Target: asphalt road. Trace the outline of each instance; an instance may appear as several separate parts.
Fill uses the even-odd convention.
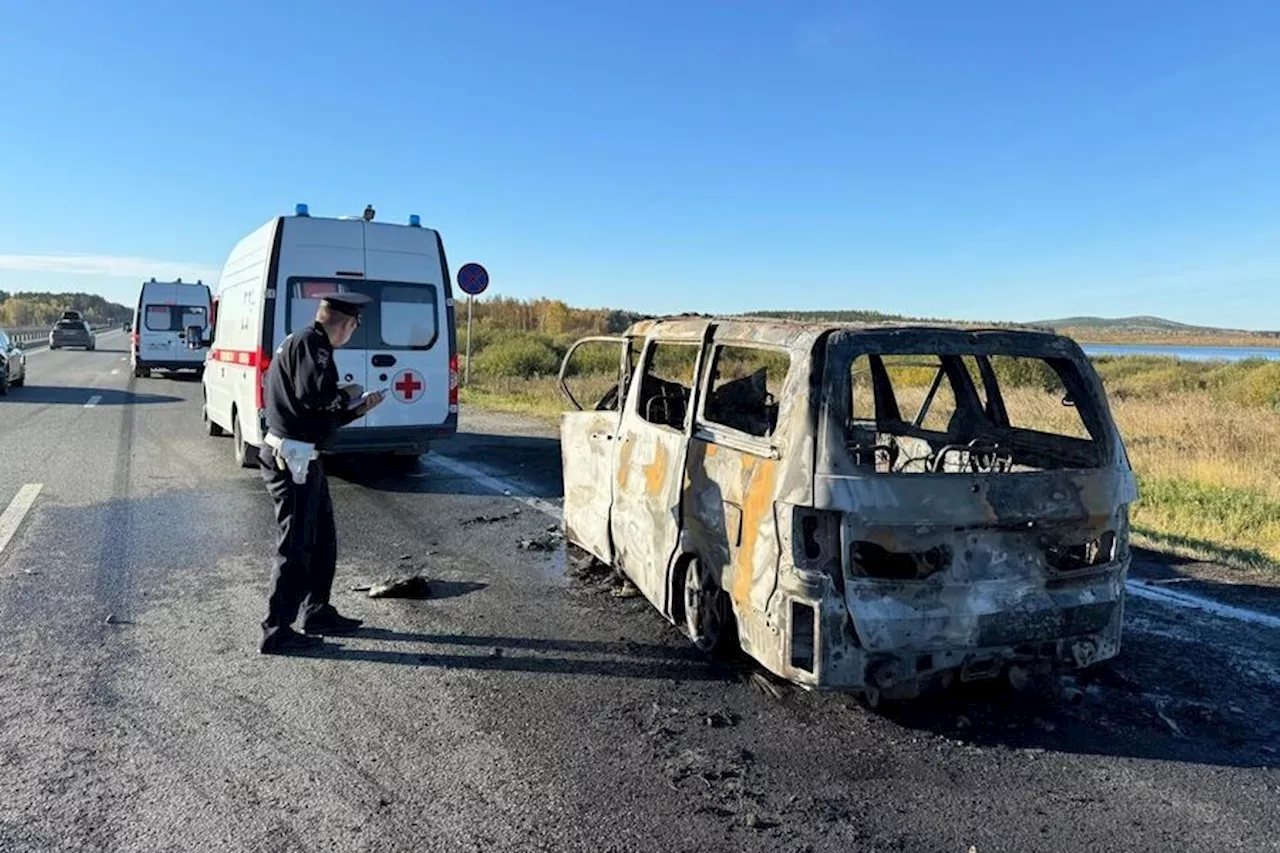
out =
[[[14,505],[0,527],[0,851],[307,851],[560,850],[619,851],[1263,851],[1280,849],[1280,633],[1273,627],[1131,597],[1123,656],[1063,692],[1044,694],[989,687],[872,713],[850,696],[762,690],[747,668],[709,666],[640,599],[616,599],[603,587],[564,577],[565,555],[519,548],[554,524],[559,490],[557,443],[543,426],[464,414],[464,434],[401,476],[352,467],[332,479],[341,542],[336,603],[372,627],[307,659],[257,655],[273,535],[269,502],[257,474],[234,467],[229,440],[202,436],[198,382],[130,377],[123,334],[103,335],[97,352],[32,352],[28,386],[0,400],[0,511]],[[349,588],[413,568],[438,580],[439,597],[424,601],[369,599]],[[1274,607],[1272,591],[1198,584],[1199,592]],[[1135,571],[1145,577],[1176,577],[1177,563],[1147,561]]]

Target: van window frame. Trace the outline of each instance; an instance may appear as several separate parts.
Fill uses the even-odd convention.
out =
[[[286,277],[283,296],[285,302],[284,333],[288,336],[294,329],[293,316],[294,298],[291,293],[294,284],[300,282],[340,285],[349,292],[360,293],[359,285],[375,286],[380,290],[376,305],[378,313],[377,323],[378,341],[370,342],[368,308],[361,311],[365,340],[364,350],[370,352],[427,352],[432,350],[440,340],[442,323],[441,312],[442,303],[445,299],[444,288],[433,282],[398,281],[387,279],[349,278],[326,276],[292,275]],[[381,309],[382,305],[381,290],[383,286],[400,287],[418,287],[431,289],[434,298],[433,335],[429,343],[419,346],[388,344],[382,336]],[[352,349],[362,349],[354,346],[349,345]],[[357,336],[362,335],[358,329]],[[376,346],[368,345],[376,342]]]
[[[1070,368],[1069,376],[1060,376],[1069,392],[1089,402],[1080,413],[1091,438],[1086,439],[997,424],[994,428],[1015,437],[1017,433],[1036,435],[1053,443],[1075,444],[1079,451],[1093,453],[1095,464],[1062,467],[1050,470],[1074,472],[1109,469],[1114,463],[1117,432],[1101,381],[1078,345],[1056,337],[1028,337],[1026,333],[988,331],[957,334],[944,332],[905,334],[897,330],[842,330],[828,338],[824,384],[824,428],[821,440],[825,446],[847,446],[851,412],[850,378],[852,366],[860,356],[966,355],[1009,356],[1036,359]],[[987,399],[985,416],[1004,416],[1000,385],[996,381],[997,400]],[[921,473],[902,474],[877,472],[876,477],[909,476],[935,476]],[[1012,472],[1003,476],[1022,476],[1044,472]],[[902,419],[897,422],[914,431],[910,420]],[[986,385],[989,371],[983,370],[982,378]],[[969,402],[979,402],[976,393]]]
[[[706,343],[700,338],[666,337],[646,337],[633,376],[628,393],[627,412],[632,415],[641,423],[651,428],[664,430],[677,435],[688,436],[691,425],[697,423],[697,410],[700,405],[701,376],[704,370]],[[659,344],[663,345],[692,348],[695,353],[693,374],[689,391],[690,398],[686,406],[685,416],[679,428],[649,420],[639,410],[640,400],[643,393],[644,378],[649,369]]]
[[[788,347],[734,339],[714,339],[709,346],[698,382],[701,387],[700,399],[696,414],[695,437],[707,442],[767,458],[779,458],[785,430],[785,424],[781,399],[779,403],[778,419],[770,436],[757,436],[717,421],[708,416],[706,410],[712,394],[712,375],[722,349],[753,349],[784,355],[788,360],[788,369],[783,378],[784,384],[803,359],[797,358],[797,353]]]

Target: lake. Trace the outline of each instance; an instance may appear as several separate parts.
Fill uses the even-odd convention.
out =
[[[1280,348],[1215,347],[1163,345],[1089,344],[1081,344],[1083,351],[1090,356],[1110,356],[1133,355],[1174,357],[1185,360],[1201,361],[1216,360],[1236,361],[1252,358],[1261,358],[1280,361]]]

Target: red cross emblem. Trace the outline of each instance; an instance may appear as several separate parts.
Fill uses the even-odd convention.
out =
[[[397,376],[392,386],[398,400],[408,403],[414,401],[424,388],[424,384],[415,372],[411,370],[404,370]]]

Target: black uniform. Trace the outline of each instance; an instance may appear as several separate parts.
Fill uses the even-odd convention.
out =
[[[261,473],[274,503],[279,532],[268,615],[262,624],[264,632],[263,650],[292,633],[290,629],[301,607],[307,633],[341,633],[336,627],[352,628],[360,623],[340,617],[329,603],[337,556],[333,506],[321,460],[311,460],[305,483],[295,484],[289,470],[277,467],[274,448],[264,445],[259,454]],[[265,383],[265,405],[268,430],[277,436],[324,447],[337,429],[360,415],[349,409],[347,395],[339,389],[333,348],[323,327],[318,324],[285,338],[268,370]],[[354,315],[359,305],[331,305]]]

